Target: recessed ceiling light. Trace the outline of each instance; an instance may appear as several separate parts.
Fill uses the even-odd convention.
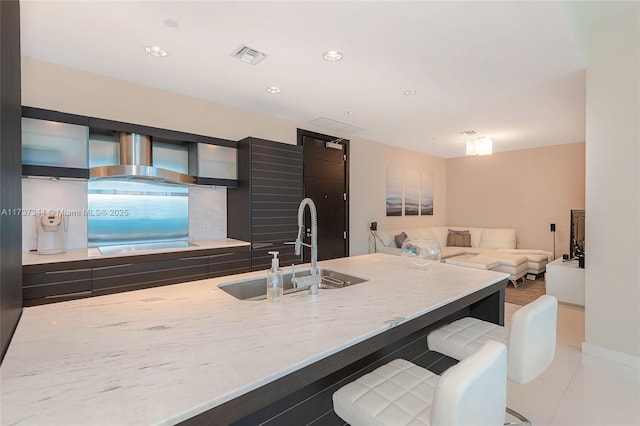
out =
[[[270,86],[266,88],[266,91],[273,94],[277,94],[283,92],[281,91],[283,90],[276,86]]]
[[[145,48],[146,52],[154,56],[160,57],[164,57],[168,54],[165,50],[158,46],[148,46],[146,47]]]
[[[412,96],[416,94],[416,91],[414,90],[405,90],[404,92],[405,96]]]
[[[342,59],[343,55],[341,52],[334,50],[330,50],[332,51],[324,52],[323,57],[326,61],[331,62],[336,62]]]
[[[353,112],[351,111],[344,111],[344,114],[347,115],[353,115]]]

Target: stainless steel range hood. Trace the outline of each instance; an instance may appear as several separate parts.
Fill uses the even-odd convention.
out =
[[[90,169],[90,178],[103,178],[135,180],[135,179],[154,180],[173,183],[189,184],[193,184],[197,181],[195,177],[181,173],[153,166],[152,157],[151,137],[135,133],[127,133],[123,132],[119,134],[120,146],[120,165],[115,165],[95,167]]]

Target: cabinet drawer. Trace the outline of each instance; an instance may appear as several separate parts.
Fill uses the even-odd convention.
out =
[[[207,278],[208,266],[208,257],[203,255],[198,257],[188,257],[172,260],[154,261],[135,263],[126,263],[108,266],[93,268],[93,295],[99,295],[177,283]]]
[[[278,251],[279,253],[278,257],[280,266],[283,267],[301,263],[301,256],[295,255],[295,251],[294,245],[286,245],[282,242],[274,242],[273,244],[267,247],[261,248],[260,243],[255,243],[251,253],[251,271],[268,270],[271,266],[271,261],[273,257],[267,252],[272,251]],[[295,235],[294,237],[291,241],[295,240]]]
[[[211,278],[247,272],[250,271],[250,251],[242,251],[244,252],[223,253],[209,256],[208,275]]]
[[[30,274],[23,274],[23,298],[25,306],[30,306],[92,296],[91,271],[90,267],[85,269],[67,270]]]

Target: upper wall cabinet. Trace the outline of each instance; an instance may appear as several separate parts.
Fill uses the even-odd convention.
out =
[[[238,187],[237,166],[237,142],[218,138],[103,119],[82,116],[23,106],[23,175],[58,177],[89,178],[89,169],[93,167],[120,165],[120,132],[135,133],[151,137],[152,165],[157,168],[194,176],[196,184],[234,187]]]
[[[85,126],[27,118],[22,118],[22,158],[23,164],[49,166],[79,168],[88,168],[87,144],[89,132],[89,128]]]
[[[89,130],[88,126],[22,117],[22,152],[23,174],[42,176],[88,178],[88,146]]]
[[[219,181],[218,185],[237,186],[238,175],[237,166],[237,148],[228,146],[224,146],[207,143],[198,143],[190,145],[190,150],[189,154],[190,164],[189,170],[191,174],[197,176],[199,180],[198,184],[209,184],[216,185],[215,181]],[[236,185],[231,183],[236,181]]]

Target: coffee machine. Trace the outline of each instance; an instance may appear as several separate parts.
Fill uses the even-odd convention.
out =
[[[47,255],[64,253],[66,250],[66,244],[68,228],[68,217],[61,212],[53,212],[44,213],[36,216],[37,246],[37,254]]]

